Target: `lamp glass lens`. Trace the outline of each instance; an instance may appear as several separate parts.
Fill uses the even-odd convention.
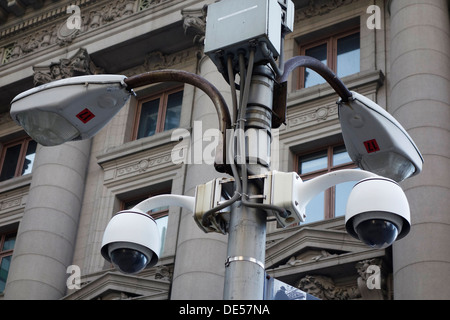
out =
[[[412,162],[407,159],[401,155],[394,152],[374,154],[363,157],[362,158],[359,166],[363,169],[373,172],[377,174],[391,179],[397,182],[403,181],[410,176],[415,173],[416,169]]]
[[[26,132],[37,142],[45,146],[52,146],[61,144],[74,139],[78,137],[80,133],[79,133],[78,129],[61,116],[55,113],[41,110],[32,110],[30,111],[24,112],[17,115],[17,119]]]

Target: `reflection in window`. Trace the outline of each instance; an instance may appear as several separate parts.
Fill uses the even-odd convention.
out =
[[[327,65],[327,43],[326,43],[310,48],[305,51],[305,55],[312,57],[317,59],[326,65]],[[325,83],[324,78],[311,69],[305,68],[305,74],[304,87],[310,87],[318,84]]]
[[[337,41],[337,60],[336,73],[338,77],[342,77],[356,73],[360,71],[360,39],[359,32],[339,39]]]
[[[12,256],[16,238],[16,233],[11,233],[7,234],[0,234],[0,294],[4,291],[10,267]]]
[[[135,125],[136,139],[138,139],[154,135],[156,133],[173,129],[179,127],[181,112],[183,94],[183,90],[177,89],[178,90],[167,91],[140,102],[137,113],[137,120]]]
[[[31,173],[34,161],[36,150],[37,144],[35,141],[28,138],[24,138],[26,139],[16,140],[15,142],[4,144],[2,147],[1,159],[0,166],[1,170],[0,175],[0,181],[6,180]]]
[[[300,54],[313,57],[325,64],[339,77],[343,77],[360,72],[360,33],[356,31],[352,31],[330,36],[310,44],[301,45]],[[325,83],[325,80],[315,72],[305,67],[300,73],[300,79],[299,84],[300,88],[307,88],[318,84]]]

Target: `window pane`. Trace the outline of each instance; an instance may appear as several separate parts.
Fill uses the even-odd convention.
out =
[[[0,177],[0,181],[2,181],[13,178],[15,175],[16,168],[18,163],[21,148],[21,144],[17,144],[19,145],[12,146],[6,149],[6,152]]]
[[[322,192],[319,194],[310,201],[306,207],[305,214],[306,212],[306,223],[309,223],[323,220],[324,218],[324,192]]]
[[[3,246],[3,248],[0,248],[1,249],[0,251],[4,251],[11,250],[13,249],[15,244],[16,236],[15,234],[13,234],[5,236],[5,240]]]
[[[347,151],[346,150],[345,146],[341,146],[339,147],[335,147],[333,151],[333,160],[332,165],[335,166],[347,163],[351,163],[352,161]]]
[[[3,257],[0,262],[0,293],[4,291],[8,274],[10,266],[12,256],[5,256],[7,257]]]
[[[305,50],[305,55],[308,56],[315,58],[319,60],[326,65],[327,63],[327,45],[326,43],[321,45]],[[305,72],[305,76],[304,85],[305,88],[319,84],[324,83],[325,83],[325,80],[318,74],[314,71],[310,69],[306,68],[304,72]]]
[[[302,157],[299,158],[299,174],[304,174],[323,169],[326,169],[328,165],[328,161],[327,150],[319,152],[313,154]]]
[[[168,221],[168,217],[167,215],[160,218],[156,219],[156,221],[159,232],[161,239],[161,248],[160,253],[162,253],[164,248],[166,234],[167,230]]]
[[[360,35],[361,34],[357,33],[338,39],[337,44],[337,76],[342,77],[356,73],[360,71]]]
[[[351,191],[353,187],[357,182],[358,181],[350,181],[352,182],[347,182],[339,184],[336,185],[335,190],[335,217],[341,216],[345,215],[347,201]]]
[[[137,139],[150,136],[155,134],[157,126],[158,115],[160,99],[156,99],[143,103],[142,105],[140,117],[138,130]]]
[[[25,175],[31,173],[33,165],[36,152],[37,143],[33,140],[30,140],[28,144],[27,151],[25,157],[24,164],[22,170],[22,175]]]
[[[183,92],[184,91],[180,91],[169,95],[168,98],[166,113],[165,119],[164,130],[170,130],[179,127],[181,111]]]

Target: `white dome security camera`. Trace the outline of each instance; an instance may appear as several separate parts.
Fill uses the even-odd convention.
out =
[[[361,180],[356,184],[351,192],[348,200],[345,221],[347,232],[351,235],[373,248],[383,248],[387,247],[397,240],[402,238],[408,234],[410,229],[410,214],[409,205],[406,196],[400,186],[394,181],[390,179],[382,177],[374,177]]]
[[[104,233],[101,250],[102,255],[107,261],[112,262],[115,267],[124,273],[132,274],[154,265],[158,262],[161,243],[159,232],[155,220],[147,214],[133,207],[133,210],[126,210],[118,212],[110,221],[107,226]]]

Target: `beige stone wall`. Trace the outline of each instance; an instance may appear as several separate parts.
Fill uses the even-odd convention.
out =
[[[448,298],[450,285],[443,285],[443,274],[449,273],[450,257],[444,244],[448,242],[449,138],[449,25],[448,1],[404,1],[360,0],[322,1],[296,1],[295,30],[285,38],[285,59],[299,54],[299,44],[306,38],[351,25],[359,28],[361,37],[360,72],[342,79],[349,88],[368,97],[387,109],[403,124],[425,155],[424,173],[401,184],[409,199],[413,215],[411,234],[393,246],[394,266],[390,265],[390,250],[369,250],[345,234],[342,218],[307,224],[301,227],[280,230],[273,221],[267,227],[267,266],[269,273],[293,284],[305,279],[335,283],[331,297],[374,298],[397,298]],[[175,194],[193,195],[196,186],[218,175],[210,165],[173,164],[169,154],[176,143],[168,132],[131,142],[131,129],[138,102],[134,97],[72,162],[84,159],[86,176],[79,183],[77,199],[67,212],[79,218],[76,226],[66,225],[59,231],[72,233],[70,249],[61,246],[53,251],[50,259],[59,259],[57,264],[49,264],[48,271],[59,274],[58,280],[47,280],[28,294],[45,298],[91,299],[101,296],[107,290],[137,294],[145,298],[168,298],[170,288],[173,299],[222,299],[227,237],[219,234],[205,234],[196,225],[190,212],[174,208],[170,209],[165,248],[159,264],[136,278],[117,275],[100,255],[100,245],[105,227],[123,199],[140,191],[163,186]],[[77,1],[83,18],[80,30],[64,30],[67,16],[63,2],[57,0],[39,9],[26,8],[20,19],[10,15],[0,26],[0,139],[5,140],[22,132],[8,116],[9,98],[33,85],[34,67],[46,68],[62,59],[72,59],[82,47],[90,56],[94,72],[114,72],[130,76],[154,69],[171,68],[198,73],[216,85],[229,101],[229,88],[210,60],[202,54],[201,39],[204,26],[203,5],[214,1],[183,0],[140,1],[136,0],[104,1]],[[275,130],[277,145],[273,150],[272,170],[294,171],[295,154],[319,143],[324,144],[341,140],[336,101],[338,97],[327,83],[298,91],[296,70],[289,79],[287,124]],[[34,222],[25,217],[36,210],[36,198],[30,194],[35,185],[40,188],[43,198],[56,196],[44,188],[40,176],[46,163],[37,164],[31,175],[0,182],[0,228],[22,224],[21,229],[35,235],[28,242],[48,241]],[[216,127],[217,117],[209,99],[199,90],[187,85],[184,90],[181,126],[191,132],[195,121],[202,121],[203,130]],[[356,267],[371,259],[378,259],[388,286],[382,295],[368,293],[361,283]],[[11,297],[25,297],[20,282],[38,277],[42,271],[20,266],[9,275]],[[62,265],[73,264],[81,268],[83,287],[77,291],[65,291],[65,274]],[[371,14],[366,11],[369,5],[377,5],[381,11],[380,29],[369,29],[365,23]],[[24,240],[19,240],[16,249],[17,256],[28,256],[27,265],[36,263]],[[137,90],[137,95],[145,95],[165,86],[158,84]],[[68,178],[64,172],[54,178],[56,185]],[[120,59],[120,54],[135,53],[132,60]],[[327,278],[317,280],[316,273],[327,274]],[[45,159],[42,147],[38,149],[38,156]],[[38,290],[49,285],[59,289]],[[61,160],[68,171],[73,166]],[[394,291],[390,285],[393,277]]]

